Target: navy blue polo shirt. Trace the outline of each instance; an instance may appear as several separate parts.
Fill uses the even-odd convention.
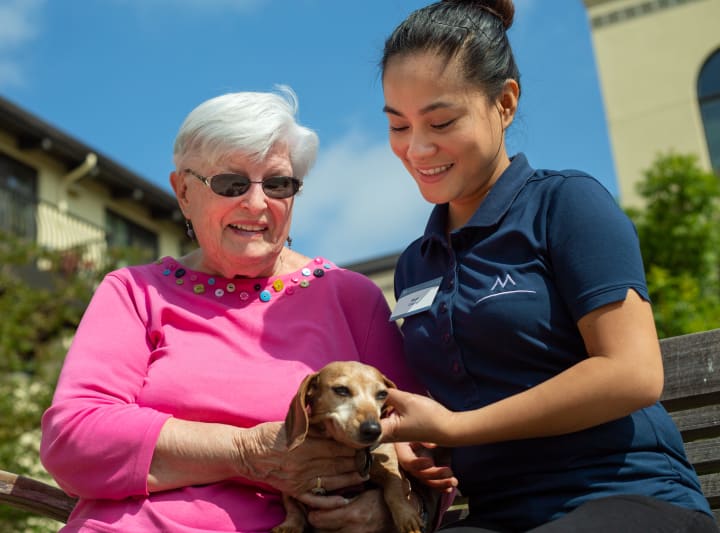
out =
[[[440,286],[430,309],[403,319],[406,357],[431,395],[452,410],[461,411],[479,408],[539,384],[588,356],[576,324],[581,317],[600,306],[623,300],[630,288],[648,300],[642,260],[635,228],[607,190],[595,178],[576,170],[559,171],[533,170],[523,154],[516,155],[467,224],[447,236],[447,205],[437,205],[432,212],[424,234],[405,250],[398,261],[395,280],[396,297],[407,289],[440,277]],[[696,476],[685,455],[680,433],[660,403],[623,418],[572,434],[453,449],[453,468],[463,494],[469,496],[471,511],[508,528],[525,530],[556,518],[589,499],[618,494],[639,494],[651,496],[711,514]]]

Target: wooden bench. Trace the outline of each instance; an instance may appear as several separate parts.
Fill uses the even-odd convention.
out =
[[[665,370],[665,387],[661,401],[670,413],[681,432],[689,458],[699,475],[703,490],[720,524],[720,328],[708,331],[668,338],[661,341]],[[62,522],[66,521],[76,501],[58,488],[40,481],[0,470],[0,501],[33,514],[48,517]],[[464,515],[467,507],[461,497],[446,515],[444,522],[452,521]]]

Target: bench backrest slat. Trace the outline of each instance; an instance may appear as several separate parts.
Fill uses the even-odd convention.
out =
[[[661,401],[672,417],[681,432],[688,457],[698,474],[705,495],[717,518],[720,517],[720,328],[709,331],[664,339],[661,342],[665,374],[665,385]]]
[[[663,394],[663,402],[669,410],[676,410],[672,406],[676,404],[684,405],[696,402],[700,405],[719,402],[720,396],[720,328],[708,331],[673,337],[661,340],[665,375],[665,386]]]

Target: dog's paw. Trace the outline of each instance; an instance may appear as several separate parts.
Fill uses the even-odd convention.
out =
[[[423,533],[424,529],[424,526],[421,519],[418,514],[414,509],[405,507],[401,510],[396,509],[393,513],[393,520],[399,533]]]
[[[304,533],[305,529],[304,526],[300,526],[289,524],[282,523],[271,530],[271,533]]]

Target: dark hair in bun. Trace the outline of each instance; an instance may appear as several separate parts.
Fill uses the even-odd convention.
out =
[[[467,81],[483,90],[491,100],[500,95],[507,79],[514,79],[520,87],[520,76],[506,32],[512,25],[514,16],[514,6],[512,0],[442,0],[413,12],[397,27],[386,41],[380,66],[383,73],[391,58],[398,55],[429,51],[445,56],[447,60],[457,59]]]
[[[480,9],[483,9],[491,13],[496,16],[502,21],[504,29],[508,30],[512,25],[514,17],[514,5],[512,0],[442,0],[443,3],[461,5],[465,4],[469,6],[473,5]]]

